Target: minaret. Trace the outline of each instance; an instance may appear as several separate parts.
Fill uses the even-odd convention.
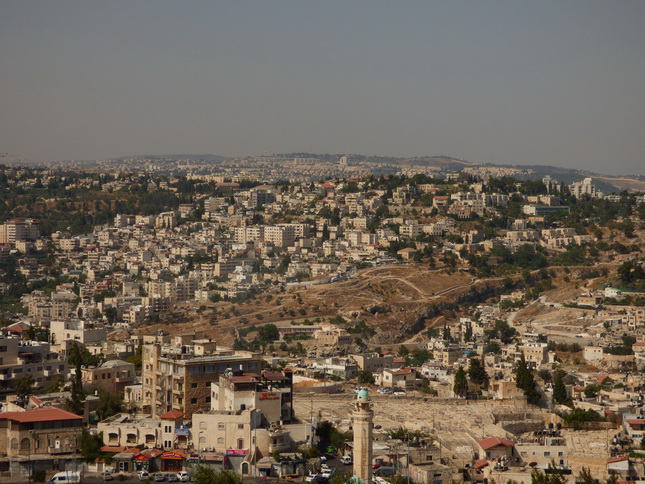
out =
[[[352,415],[353,419],[354,446],[353,459],[353,467],[354,475],[360,478],[367,484],[372,484],[372,444],[373,416],[374,414],[367,390],[361,389],[357,396],[354,411]]]

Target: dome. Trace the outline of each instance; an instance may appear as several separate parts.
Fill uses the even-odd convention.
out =
[[[365,389],[361,389],[363,390],[360,390],[357,396],[359,398],[368,398],[368,391]]]

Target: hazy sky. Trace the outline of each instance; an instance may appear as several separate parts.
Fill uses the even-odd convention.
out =
[[[125,155],[197,153],[237,156],[296,151],[410,156],[447,155],[474,161],[511,164],[546,164],[587,169],[604,173],[645,174],[645,2],[640,0],[378,1],[287,0],[239,1],[132,1],[0,0],[0,151],[37,161],[105,158]]]

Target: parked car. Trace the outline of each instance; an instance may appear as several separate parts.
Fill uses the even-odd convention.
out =
[[[80,472],[65,471],[61,472],[58,472],[47,481],[47,484],[80,484],[82,481],[82,476]]]
[[[154,475],[153,473],[152,480],[155,482],[163,482],[167,479],[165,479],[165,475],[162,473],[155,473]]]
[[[321,477],[328,479],[332,477],[334,473],[334,469],[326,468],[327,469],[323,469],[321,473]]]
[[[347,465],[348,465],[352,464],[353,460],[351,455],[343,455],[340,460],[342,464]]]
[[[104,470],[100,475],[99,477],[104,481],[109,481],[114,480],[114,478],[112,474],[108,470]]]
[[[179,479],[176,473],[169,473],[171,474],[166,474],[166,476],[165,477],[167,482],[178,482],[179,480]]]
[[[397,470],[393,467],[382,466],[375,470],[374,471],[374,475],[379,476],[394,476]]]
[[[147,471],[139,471],[138,474],[138,478],[141,480],[149,480],[150,478],[150,473]]]
[[[189,482],[190,480],[190,476],[187,472],[183,471],[177,473],[177,477],[180,482]]]

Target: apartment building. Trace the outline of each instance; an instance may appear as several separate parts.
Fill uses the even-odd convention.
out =
[[[211,402],[210,384],[214,382],[228,369],[239,369],[252,372],[261,369],[261,358],[257,354],[245,352],[236,352],[230,349],[217,347],[215,342],[208,340],[196,340],[186,344],[181,341],[168,345],[155,344],[143,346],[142,382],[143,386],[143,408],[154,416],[173,410],[179,410],[189,418],[198,409],[210,408]]]
[[[32,219],[12,219],[1,225],[0,226],[0,244],[14,244],[19,241],[35,240],[39,238],[39,221]]]
[[[7,395],[15,393],[15,379],[26,376],[31,376],[34,381],[34,387],[40,389],[44,388],[60,377],[67,378],[69,370],[67,363],[64,359],[59,359],[59,355],[51,351],[50,344],[46,342],[26,341],[13,337],[0,337],[0,399],[4,400]]]
[[[59,320],[50,322],[50,331],[53,340],[58,344],[72,340],[80,343],[84,345],[99,342],[106,341],[107,337],[107,331],[104,325],[92,322],[81,320]]]
[[[134,364],[119,360],[108,360],[96,367],[90,367],[82,368],[82,382],[84,386],[95,387],[101,388],[111,393],[119,394],[123,394],[126,386],[134,384],[135,380],[135,368]]]
[[[292,393],[293,389],[292,373],[290,371],[278,372],[265,371],[261,373],[246,373],[242,371],[230,369],[219,376],[219,382],[211,384],[211,410],[234,411],[253,408],[261,411],[267,422],[291,422],[293,415]]]

